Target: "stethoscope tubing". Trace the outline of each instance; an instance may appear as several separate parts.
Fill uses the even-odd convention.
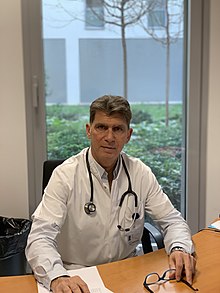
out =
[[[121,231],[129,231],[130,229],[134,224],[137,218],[138,219],[139,218],[139,214],[137,213],[138,201],[138,197],[136,193],[132,190],[132,186],[130,176],[125,163],[123,156],[121,155],[122,164],[126,174],[128,181],[128,188],[126,192],[124,192],[120,199],[119,206],[121,208],[126,196],[130,194],[132,194],[134,196],[135,206],[135,211],[133,215],[132,216],[132,221],[131,225],[127,228],[123,228],[121,225],[117,225],[118,229]],[[87,215],[95,214],[93,213],[96,212],[96,207],[93,201],[94,199],[94,189],[92,175],[88,157],[89,153],[89,147],[86,152],[86,163],[87,169],[89,176],[91,193],[90,200],[89,202],[85,204],[84,209]],[[118,221],[119,219],[119,211],[118,213]]]
[[[92,175],[89,162],[88,156],[89,152],[89,147],[86,153],[86,162],[88,174],[89,174],[90,186],[91,191],[90,202],[93,202],[93,195],[94,191],[93,182]]]

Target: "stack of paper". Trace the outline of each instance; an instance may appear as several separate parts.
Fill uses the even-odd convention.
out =
[[[214,228],[220,230],[220,219],[214,222],[210,225],[209,224],[209,228]]]
[[[94,265],[93,267],[84,268],[75,270],[69,270],[68,272],[71,276],[76,275],[80,276],[87,284],[89,288],[91,293],[114,293],[105,287],[97,269]],[[38,282],[38,293],[48,293],[49,291],[44,287],[40,284]]]

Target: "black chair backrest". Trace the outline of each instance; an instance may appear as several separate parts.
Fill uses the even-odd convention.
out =
[[[42,194],[43,194],[45,187],[46,187],[51,176],[53,171],[56,167],[64,162],[64,158],[63,160],[48,160],[44,162],[43,167],[43,172],[42,189]]]
[[[158,250],[159,249],[164,247],[163,238],[163,237],[160,231],[152,225],[148,223],[145,223],[145,224],[141,241],[142,242],[143,252],[145,253],[152,252],[153,250],[151,240],[152,237],[157,245]],[[42,190],[42,194],[44,191],[45,187],[46,187],[51,176],[53,171],[56,167],[64,162],[64,160],[48,160],[44,162],[43,167],[43,171]]]

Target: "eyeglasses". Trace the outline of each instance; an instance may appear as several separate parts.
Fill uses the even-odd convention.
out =
[[[143,284],[144,286],[149,292],[154,293],[153,289],[153,285],[157,285],[157,286],[161,284],[161,282],[164,283],[171,280],[175,280],[175,277],[170,277],[170,274],[175,274],[175,269],[169,269],[165,271],[162,276],[159,276],[159,274],[155,272],[151,273],[146,276]],[[187,285],[190,288],[194,291],[200,291],[196,288],[195,288],[189,284],[186,280],[182,279],[180,281]]]

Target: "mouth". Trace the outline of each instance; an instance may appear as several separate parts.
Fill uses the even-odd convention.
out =
[[[101,147],[105,150],[111,150],[109,151],[116,150],[114,149],[116,148],[107,146],[103,146]]]

